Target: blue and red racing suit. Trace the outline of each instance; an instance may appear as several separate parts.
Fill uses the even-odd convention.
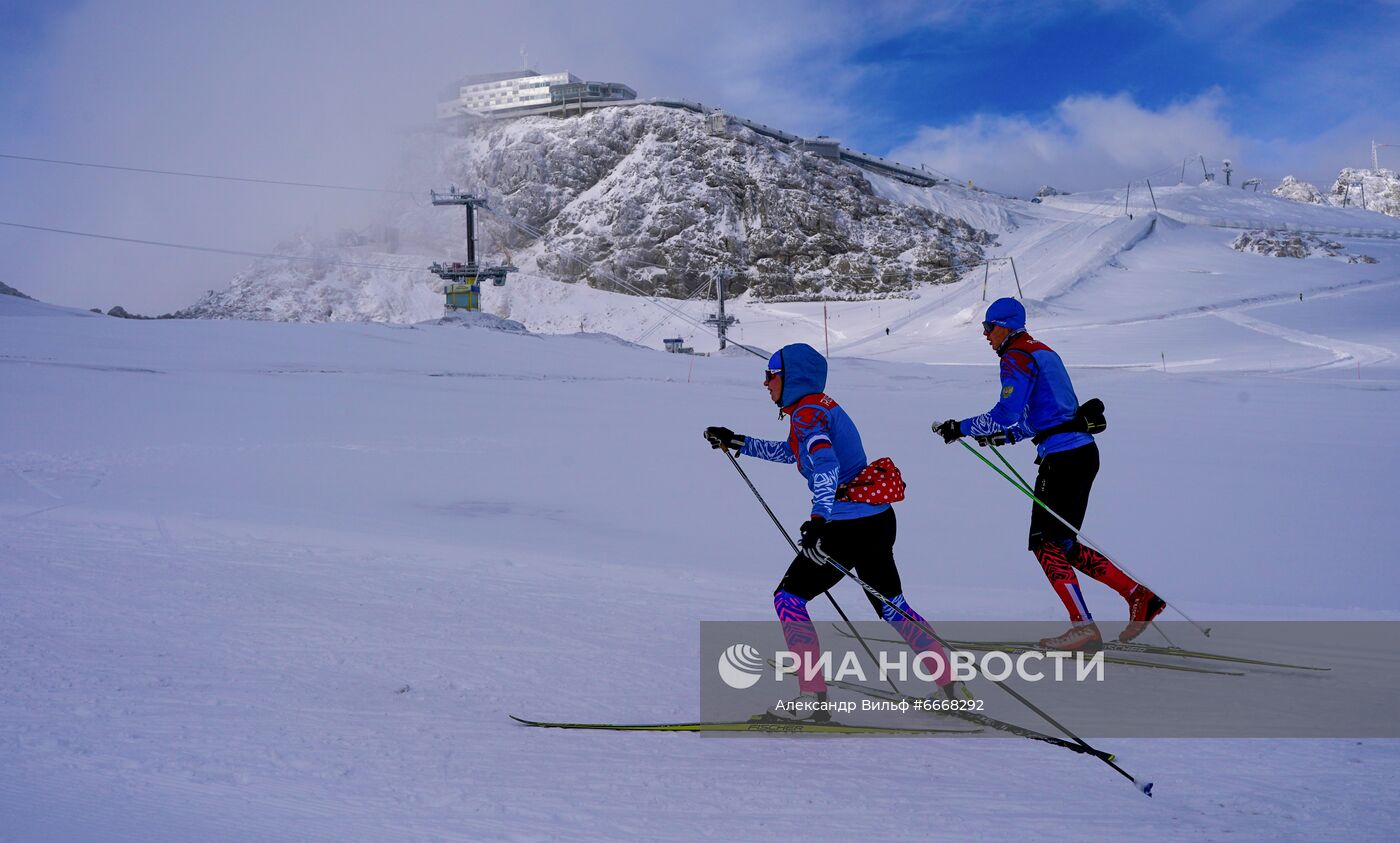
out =
[[[1052,349],[1023,331],[1012,337],[999,352],[1001,359],[1000,367],[1001,391],[998,403],[987,413],[960,421],[959,426],[964,435],[980,436],[1006,431],[1018,441],[1072,419],[1080,406],[1062,359]],[[1085,446],[1093,441],[1093,436],[1082,432],[1063,432],[1050,436],[1037,446],[1038,457]]]

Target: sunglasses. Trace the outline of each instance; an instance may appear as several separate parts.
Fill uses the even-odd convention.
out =
[[[990,334],[992,330],[1000,326],[991,322],[985,321],[981,323],[984,336]]]
[[[769,385],[773,380],[782,376],[782,370],[765,369],[764,384],[765,386]]]

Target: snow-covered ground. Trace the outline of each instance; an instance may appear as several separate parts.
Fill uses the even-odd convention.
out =
[[[1099,763],[1055,748],[1011,739],[713,740],[687,735],[557,732],[521,728],[506,717],[661,720],[696,716],[698,622],[766,619],[788,551],[729,465],[699,438],[708,423],[776,439],[784,429],[766,398],[755,356],[671,356],[595,334],[548,336],[457,326],[118,320],[0,295],[0,840],[754,839],[786,836],[1005,839],[1391,839],[1400,816],[1400,745],[1390,740],[1112,740],[1122,765],[1157,781],[1156,799],[1144,799]],[[1196,618],[1400,619],[1393,481],[1400,458],[1391,420],[1400,412],[1400,240],[1343,240],[1379,264],[1236,253],[1232,232],[1149,215],[1128,220],[1020,204],[1007,210],[998,255],[1015,254],[1034,332],[1064,353],[1081,397],[1102,396],[1111,420],[1086,530]],[[858,421],[871,456],[894,456],[910,484],[897,549],[907,595],[931,619],[1057,619],[1063,611],[1024,546],[1025,501],[977,461],[929,435],[929,422],[984,411],[996,397],[995,361],[976,328],[982,308],[981,274],[914,299],[829,305],[833,394]],[[743,341],[769,348],[795,340],[823,348],[822,305],[739,303]],[[656,312],[640,301],[591,290],[595,304],[560,298],[585,328],[633,339]],[[805,490],[791,467],[747,466],[781,519],[795,527],[805,513]],[[1086,582],[1089,605],[1110,628],[1127,613],[1116,595]],[[531,321],[529,289],[512,278],[512,318]],[[1014,291],[1009,268],[995,267],[989,297]],[[866,612],[857,589],[837,588],[849,611]],[[1024,472],[1032,470],[1026,445],[1009,452]]]

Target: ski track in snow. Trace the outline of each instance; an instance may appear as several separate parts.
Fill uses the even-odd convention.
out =
[[[1243,299],[1196,305],[1189,308],[1172,310],[1157,314],[1094,322],[1056,324],[1056,330],[1086,330],[1147,324],[1182,319],[1189,319],[1257,308],[1293,300],[1298,296],[1297,291],[1256,296]],[[1379,281],[1363,280],[1344,284],[1309,288],[1301,291],[1310,298],[1327,298],[1353,293],[1370,291],[1400,285],[1400,280]]]
[[[1244,311],[1295,300],[1292,292],[1252,297],[1244,300],[1203,305],[1153,316],[1106,322],[1057,325],[1056,330],[1071,331],[1090,330],[1113,326],[1120,327],[1210,316],[1267,336],[1275,337],[1300,346],[1320,349],[1329,353],[1333,359],[1324,363],[1273,368],[1273,372],[1282,373],[1332,368],[1342,364],[1367,366],[1395,359],[1397,353],[1385,347],[1348,341],[1280,326],[1248,315]],[[1364,280],[1347,284],[1323,286],[1302,291],[1308,299],[1324,299],[1384,289],[1400,285],[1398,280],[1378,281]],[[1179,367],[1197,367],[1218,362],[1218,358],[1204,358],[1196,360],[1174,360],[1173,365]],[[1125,365],[1151,367],[1150,363]]]
[[[63,500],[62,496],[58,495],[47,488],[32,477],[30,475],[28,471],[11,468],[12,473],[31,487],[46,496],[59,501]]]
[[[1283,327],[1231,310],[1217,310],[1212,315],[1230,322],[1260,333],[1281,338],[1300,345],[1322,349],[1334,355],[1334,361],[1313,368],[1324,368],[1352,362],[1364,366],[1391,360],[1397,357],[1395,353],[1382,347],[1345,341]]]

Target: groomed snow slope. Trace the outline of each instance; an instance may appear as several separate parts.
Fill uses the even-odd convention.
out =
[[[876,824],[888,838],[1099,839],[1389,839],[1399,818],[1400,746],[1388,741],[1112,740],[1123,765],[1158,781],[1149,801],[1096,762],[1054,748],[1012,740],[707,740],[696,736],[535,732],[509,722],[507,713],[574,719],[685,719],[696,715],[698,621],[765,618],[788,552],[731,468],[699,438],[708,423],[775,438],[784,430],[764,396],[756,357],[673,357],[600,337],[538,336],[463,327],[120,320],[0,298],[0,630],[0,838],[20,840],[430,840],[858,838]],[[1183,301],[1097,287],[1109,270],[1047,298],[1081,396],[1102,395],[1112,420],[1087,529],[1198,618],[1400,618],[1392,483],[1400,456],[1389,422],[1400,409],[1400,288],[1390,281],[1186,318]],[[995,362],[974,329],[882,354],[960,366],[836,357],[829,389],[859,422],[871,456],[893,455],[911,483],[897,548],[908,596],[930,618],[1059,618],[1062,610],[1023,545],[1024,500],[977,462],[929,435],[929,421],[984,410],[995,397]],[[785,524],[804,517],[805,490],[790,466],[747,465]],[[1118,597],[1086,583],[1089,605],[1110,630],[1126,615]],[[1225,303],[1245,298],[1234,277],[1202,276],[1200,294]],[[1380,349],[1361,367],[1315,362],[1360,348]],[[1275,372],[1228,358],[1231,347],[1260,358],[1278,348]],[[848,611],[867,611],[855,588],[838,587]],[[773,326],[764,341],[817,338]],[[1148,254],[1164,225],[1120,260]],[[1009,452],[1024,472],[1033,469],[1024,445]],[[1171,341],[1168,372],[1148,366]]]
[[[1048,208],[1090,213],[1101,216],[1115,216],[1126,213],[1142,214],[1157,210],[1180,221],[1201,224],[1220,222],[1256,221],[1314,229],[1351,229],[1382,233],[1392,236],[1400,235],[1400,218],[1358,208],[1302,204],[1264,193],[1228,187],[1215,183],[1204,183],[1197,185],[1156,186],[1150,193],[1140,184],[1131,190],[1115,189],[1047,197],[1041,201]]]
[[[986,350],[976,339],[987,300],[1021,291],[1036,333],[1056,340],[1082,365],[1137,367],[1166,364],[1169,370],[1213,369],[1274,372],[1367,365],[1391,353],[1288,332],[1259,314],[1259,308],[1300,302],[1305,311],[1324,298],[1359,295],[1400,281],[1400,238],[1333,235],[1349,255],[1374,257],[1379,263],[1349,263],[1345,257],[1280,258],[1237,251],[1230,245],[1240,231],[1180,220],[1248,213],[1275,227],[1400,230],[1400,220],[1354,209],[1321,208],[1214,186],[1164,188],[1157,193],[1164,213],[1122,214],[1123,191],[1053,198],[1063,206],[1036,205],[951,186],[920,190],[871,175],[875,192],[905,204],[922,204],[941,213],[956,213],[998,235],[998,246],[986,250],[992,266],[969,268],[957,284],[922,286],[909,298],[861,302],[755,302],[745,295],[727,307],[740,320],[730,335],[739,342],[768,349],[798,339],[843,355],[929,364],[986,363]],[[483,291],[484,308],[546,332],[603,331],[659,348],[663,337],[680,337],[701,352],[717,348],[714,332],[699,323],[715,309],[714,302],[666,300],[664,309],[643,298],[556,283],[522,272],[503,287]],[[1121,327],[1103,335],[1104,343],[1079,343],[1085,329],[1112,323]]]

